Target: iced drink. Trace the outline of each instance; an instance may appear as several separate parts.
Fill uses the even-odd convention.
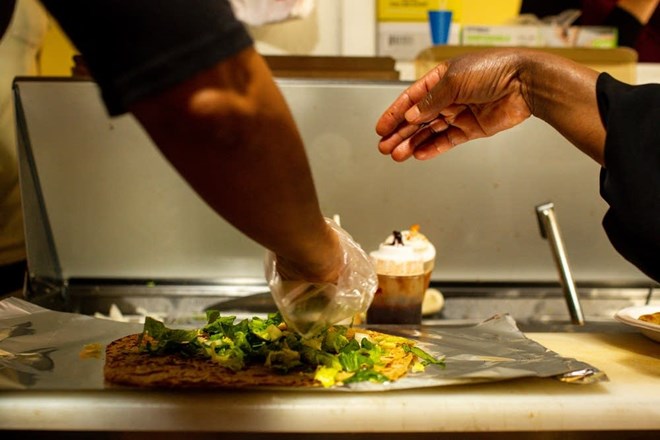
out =
[[[367,312],[367,324],[420,324],[422,315],[422,304],[425,292],[428,287],[435,257],[435,249],[423,235],[419,233],[418,228],[412,228],[408,231],[396,231],[382,243],[377,251],[371,252],[370,256],[374,264],[378,278],[379,284],[372,303]]]
[[[435,264],[436,250],[434,246],[425,235],[420,232],[420,225],[414,225],[408,230],[400,231],[401,241],[403,246],[412,247],[415,253],[422,258],[424,267],[425,283],[425,288],[429,289],[431,275]],[[397,231],[396,231],[386,239],[384,243],[395,243]]]

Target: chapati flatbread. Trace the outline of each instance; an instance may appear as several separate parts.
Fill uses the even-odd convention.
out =
[[[156,355],[140,352],[138,344],[139,334],[133,334],[114,341],[107,346],[104,373],[106,382],[116,385],[145,388],[182,389],[201,389],[238,388],[262,386],[289,387],[313,387],[321,385],[314,382],[314,371],[305,372],[297,371],[281,375],[262,365],[251,365],[237,372],[221,366],[209,359],[196,357],[192,358],[174,354]]]
[[[142,349],[147,343],[155,341],[147,334],[132,334],[111,342],[106,348],[105,355],[104,377],[109,386],[123,386],[145,388],[176,389],[204,389],[262,387],[322,387],[321,383],[315,379],[316,367],[308,365],[294,368],[285,373],[279,372],[263,364],[249,363],[236,372],[213,361],[210,357],[198,356],[189,356],[179,353],[155,354]],[[376,372],[385,376],[390,381],[398,380],[409,372],[417,360],[416,355],[405,349],[414,344],[412,341],[369,330],[349,328],[345,334],[348,340],[366,338],[374,342],[386,340],[388,346],[377,365],[373,367]]]

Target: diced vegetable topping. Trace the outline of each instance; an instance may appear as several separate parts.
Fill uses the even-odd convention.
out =
[[[408,372],[420,372],[429,364],[444,365],[443,359],[438,359],[416,346],[414,341],[401,337],[366,331],[359,331],[338,325],[332,326],[313,338],[304,339],[298,334],[288,330],[279,313],[268,314],[267,320],[257,317],[235,323],[235,316],[223,316],[217,311],[207,311],[207,323],[203,328],[195,330],[168,329],[163,323],[147,317],[139,343],[142,351],[154,355],[171,354],[205,357],[232,371],[239,371],[249,365],[263,365],[278,373],[285,374],[292,370],[314,372],[316,381],[325,387],[349,383],[367,381],[379,383],[395,380]]]

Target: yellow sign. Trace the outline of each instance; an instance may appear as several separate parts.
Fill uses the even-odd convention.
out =
[[[521,0],[500,0],[496,1],[490,0],[456,0],[462,5],[461,12],[460,23],[464,25],[495,25],[510,24],[514,19],[518,17],[520,10]]]
[[[440,3],[447,3],[440,0],[378,0],[377,7],[377,13],[378,21],[405,21],[409,22],[420,21],[428,21],[427,10],[440,9]]]
[[[452,20],[457,23],[464,24],[484,25],[503,24],[509,23],[519,15],[521,0],[500,0],[496,1],[490,0],[377,0],[377,18],[379,22],[423,22],[428,20],[427,16],[428,10],[440,9],[453,11]]]

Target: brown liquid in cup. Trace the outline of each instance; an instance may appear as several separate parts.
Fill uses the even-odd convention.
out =
[[[367,324],[421,324],[422,310],[422,304],[426,287],[426,280],[430,275],[423,274],[408,276],[391,276],[378,274],[379,287],[374,296],[372,303],[367,312]]]

